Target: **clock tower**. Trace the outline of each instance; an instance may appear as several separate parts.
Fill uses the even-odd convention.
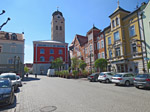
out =
[[[65,20],[62,13],[61,12],[57,10],[58,11],[56,11],[52,14],[51,29],[51,40],[55,41],[59,41],[65,43]]]

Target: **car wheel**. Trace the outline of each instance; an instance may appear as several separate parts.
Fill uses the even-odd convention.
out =
[[[139,86],[137,86],[135,87],[139,89]]]
[[[130,86],[130,82],[128,81],[126,81],[125,84],[126,86]]]
[[[114,84],[117,86],[120,84],[116,83]]]
[[[106,83],[109,83],[109,79],[106,79]]]
[[[98,82],[102,83],[102,81],[100,81]]]

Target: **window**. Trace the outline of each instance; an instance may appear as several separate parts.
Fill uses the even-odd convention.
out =
[[[8,64],[13,64],[13,59],[8,59]]]
[[[0,46],[0,54],[2,51],[2,46]]]
[[[100,44],[101,43],[97,42],[97,49],[100,49]]]
[[[52,49],[50,49],[50,54],[54,54],[54,50]]]
[[[105,58],[104,52],[102,52],[102,58]]]
[[[116,41],[120,39],[119,35],[119,31],[118,31],[114,33],[114,40]]]
[[[104,37],[102,33],[101,36],[102,39]]]
[[[109,50],[109,58],[112,58],[112,50]]]
[[[16,46],[14,45],[12,46],[11,47],[11,51],[12,53],[16,53]]]
[[[114,20],[113,19],[112,23],[113,29],[115,26]]]
[[[135,26],[133,25],[134,26],[130,26],[129,31],[129,33],[130,37],[135,36]]]
[[[60,30],[62,30],[62,26],[60,26]]]
[[[59,54],[63,54],[62,50],[60,48],[59,53]]]
[[[101,40],[101,48],[104,48],[104,42],[105,41]]]
[[[97,36],[97,41],[100,40],[99,36],[98,38]]]
[[[63,57],[58,57],[62,60],[63,60]]]
[[[136,52],[137,51],[136,46],[136,44],[134,42],[132,45],[132,52]]]
[[[111,37],[108,37],[108,45],[111,45]]]
[[[40,58],[41,63],[42,62],[46,61],[45,60],[45,59],[42,55]]]
[[[49,59],[50,62],[54,61],[54,57],[52,55]]]
[[[117,16],[116,21],[116,26],[119,25],[119,20]]]
[[[40,49],[40,54],[44,54],[44,49]]]
[[[87,54],[87,49],[85,49],[85,54]]]
[[[98,59],[102,58],[101,57],[101,54],[99,52],[98,54]]]
[[[60,18],[60,16],[57,17]]]
[[[116,56],[120,56],[121,55],[120,52],[120,47],[116,48],[115,47],[116,55]]]
[[[17,36],[14,32],[11,36],[12,41],[13,40],[17,40]]]
[[[58,30],[58,26],[56,26],[56,30]]]
[[[93,50],[92,45],[90,45],[90,52]]]

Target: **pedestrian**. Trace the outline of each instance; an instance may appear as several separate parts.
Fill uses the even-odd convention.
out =
[[[28,73],[26,73],[26,77],[28,78]]]
[[[137,75],[139,71],[136,65],[135,70],[135,74]]]
[[[37,78],[37,74],[35,72],[35,78]]]

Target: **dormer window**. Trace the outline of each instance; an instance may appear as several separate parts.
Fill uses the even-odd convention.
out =
[[[11,36],[12,41],[13,40],[17,40],[17,36],[14,32]]]
[[[112,23],[113,29],[115,27],[115,23],[113,19]]]
[[[119,25],[119,20],[117,16],[116,21],[116,26]]]

